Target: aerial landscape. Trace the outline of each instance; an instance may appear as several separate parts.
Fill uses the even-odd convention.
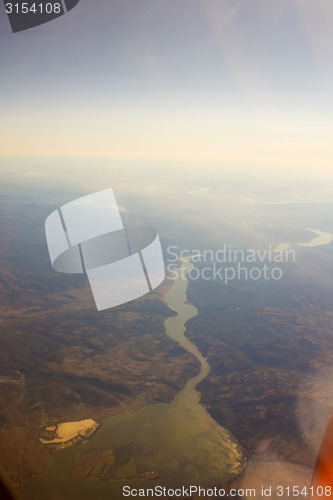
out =
[[[257,0],[158,0],[94,2],[80,0],[74,10],[42,26],[12,34],[7,18],[0,13],[2,88],[0,163],[0,477],[16,500],[119,500],[126,497],[200,498],[198,488],[205,488],[211,498],[279,498],[289,488],[299,488],[304,499],[309,490],[320,444],[333,409],[333,349],[332,90],[332,4],[327,0],[282,0],[278,2]],[[59,272],[53,265],[44,224],[50,214],[58,213],[63,239],[70,243],[70,233],[60,207],[105,190],[112,190],[129,248],[131,226],[150,228],[159,235],[166,278],[155,288],[141,250],[136,250],[150,291],[124,303],[98,311],[84,264],[82,274]],[[103,247],[104,265],[115,263]],[[117,292],[119,280],[102,293]],[[82,240],[76,248],[83,265]],[[109,217],[100,211],[101,220]]]
[[[332,376],[331,243],[320,244],[314,232],[300,228],[294,247],[296,257],[279,264],[283,270],[282,280],[234,280],[227,283],[220,279],[205,280],[200,270],[212,267],[211,257],[222,255],[220,241],[198,240],[189,225],[175,232],[174,246],[167,246],[168,238],[162,240],[168,277],[157,290],[135,301],[101,313],[95,311],[91,291],[83,275],[56,275],[50,270],[41,222],[56,202],[36,204],[22,200],[30,195],[21,191],[19,202],[7,188],[1,226],[8,236],[2,246],[2,281],[1,426],[2,449],[6,451],[1,467],[22,498],[32,498],[51,487],[54,497],[66,498],[66,488],[72,491],[71,498],[87,498],[97,488],[100,498],[107,498],[111,490],[116,495],[123,484],[190,484],[199,476],[203,484],[251,485],[258,472],[270,466],[280,481],[289,481],[286,466],[307,485],[311,477],[321,436],[332,409],[333,393],[327,378]],[[252,225],[255,239],[265,231],[274,249],[288,240],[288,230],[256,225]],[[128,209],[123,218],[130,217],[134,197],[122,196],[119,203]],[[140,207],[145,223],[155,224],[161,215],[155,213],[155,221]],[[209,456],[201,459],[201,434],[206,425],[202,453],[207,453],[213,443]],[[242,248],[242,237],[238,230],[233,248]],[[226,227],[227,241],[233,241],[231,228]],[[318,219],[325,217],[321,205],[316,211]],[[162,235],[170,232],[161,220]],[[330,240],[329,226],[325,226],[326,241]],[[27,233],[31,236],[25,246],[22,241]],[[183,272],[172,278],[172,273],[182,268]],[[229,253],[229,267],[236,256]]]

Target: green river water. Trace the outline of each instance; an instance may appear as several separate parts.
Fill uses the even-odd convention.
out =
[[[189,381],[183,390],[179,392],[172,403],[160,403],[145,407],[137,411],[118,414],[106,419],[93,437],[85,444],[77,444],[54,453],[49,462],[47,469],[41,478],[25,486],[24,493],[27,498],[44,499],[78,500],[93,499],[99,500],[124,498],[121,493],[123,485],[129,485],[134,488],[152,488],[156,485],[163,485],[171,488],[182,485],[211,485],[225,481],[240,473],[243,467],[241,454],[234,437],[211,417],[200,403],[200,394],[196,389],[197,384],[209,374],[209,365],[194,344],[184,336],[186,322],[197,314],[197,309],[187,302],[186,292],[188,283],[180,274],[165,297],[166,304],[178,314],[165,320],[166,334],[177,342],[198,359],[201,365],[200,373]],[[104,450],[131,444],[133,451],[133,458],[138,472],[155,471],[160,477],[151,480],[135,479],[117,479],[105,481],[95,477],[80,479],[73,479],[72,474],[79,456],[83,450]],[[188,260],[181,263],[188,270],[193,266]]]

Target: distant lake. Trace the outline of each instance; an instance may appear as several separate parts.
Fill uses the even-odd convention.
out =
[[[299,242],[285,243],[279,244],[276,248],[276,250],[280,250],[284,251],[294,246],[309,247],[315,247],[329,244],[333,239],[333,234],[329,233],[317,229],[305,228],[309,231],[315,234],[316,236],[312,238],[309,242],[303,242],[297,243]]]

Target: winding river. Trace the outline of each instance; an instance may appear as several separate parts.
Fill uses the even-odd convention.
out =
[[[209,365],[195,345],[184,335],[186,322],[197,314],[197,309],[187,302],[186,290],[189,282],[179,274],[165,297],[166,304],[178,314],[165,320],[166,333],[199,360],[201,367],[200,373],[188,381],[185,387],[176,396],[174,402],[154,404],[133,412],[118,414],[105,420],[97,432],[88,443],[74,445],[54,454],[44,475],[35,485],[36,498],[41,498],[37,493],[43,486],[55,496],[49,498],[60,498],[66,500],[95,498],[99,500],[123,498],[121,492],[123,485],[127,484],[134,488],[151,488],[155,485],[162,485],[171,488],[178,486],[195,484],[208,485],[220,483],[237,475],[243,468],[242,457],[234,437],[214,420],[200,403],[200,394],[196,389],[197,384],[209,374]],[[123,446],[131,443],[133,450],[133,458],[139,471],[155,471],[159,477],[154,479],[116,480],[102,481],[97,478],[73,479],[72,472],[79,455],[84,449],[93,450],[103,450]],[[190,260],[183,260],[182,265],[188,273],[192,266]]]

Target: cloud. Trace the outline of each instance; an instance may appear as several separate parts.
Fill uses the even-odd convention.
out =
[[[254,498],[259,499],[268,497],[275,500],[281,498],[281,491],[287,492],[286,487],[293,488],[296,484],[301,489],[310,485],[312,474],[312,468],[285,460],[277,453],[272,450],[272,439],[266,439],[259,443],[257,451],[252,459],[250,459],[244,473],[231,487],[246,490],[255,489],[256,494],[243,497],[246,498]],[[266,490],[266,496],[262,493]]]
[[[298,402],[296,411],[299,424],[304,440],[313,451],[317,455],[321,441],[327,425],[328,421],[333,409],[333,368],[322,369],[315,373],[307,376],[303,381],[299,391]]]

